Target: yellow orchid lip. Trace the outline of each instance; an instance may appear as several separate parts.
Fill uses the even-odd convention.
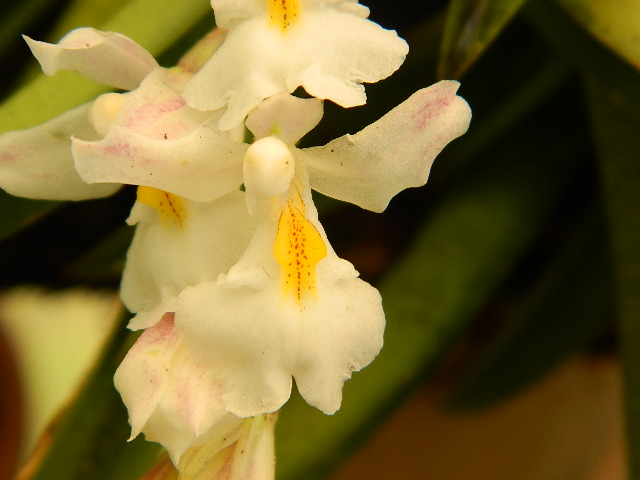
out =
[[[182,229],[187,217],[186,207],[182,198],[162,190],[147,186],[139,186],[137,190],[137,201],[145,204],[156,209],[160,216],[162,222],[165,226],[174,225]]]
[[[280,215],[274,247],[274,254],[281,268],[283,293],[285,296],[294,297],[300,306],[304,298],[310,295],[316,296],[316,265],[327,256],[327,248],[323,239],[318,230],[305,216],[305,205],[297,189],[293,189],[285,207]]]
[[[270,24],[281,29],[282,33],[286,33],[288,27],[297,20],[300,13],[300,0],[267,0],[268,13],[270,20]]]

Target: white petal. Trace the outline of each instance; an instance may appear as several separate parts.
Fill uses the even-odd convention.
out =
[[[374,23],[351,13],[335,9],[325,8],[301,18],[299,28],[291,29],[291,34],[288,38],[288,46],[292,50],[288,52],[287,71],[289,75],[287,82],[290,92],[300,85],[311,95],[318,98],[330,100],[344,107],[350,107],[364,104],[367,100],[362,83],[372,83],[386,78],[398,69],[403,62],[408,52],[408,44],[393,31],[386,30]]]
[[[128,254],[121,287],[121,296],[128,309],[136,313],[153,310],[159,303],[169,308],[167,304],[186,287],[206,281],[215,281],[219,274],[228,270],[240,257],[246,248],[253,232],[255,222],[247,213],[243,194],[239,190],[212,202],[202,203],[183,200],[183,218],[180,225],[168,224],[160,216],[158,210],[137,201],[129,219],[129,224],[136,224],[136,232]],[[133,325],[137,328],[148,326],[139,321]]]
[[[220,121],[220,129],[227,130],[240,123],[252,108],[259,104],[261,100],[281,92],[291,93],[299,86],[303,86],[312,96],[333,101],[344,107],[365,104],[366,98],[362,82],[375,82],[387,77],[401,65],[408,51],[408,45],[393,32],[350,12],[326,4],[317,8],[309,6],[284,33],[270,25],[266,13],[247,19],[230,31],[226,41],[206,65],[194,77],[183,93],[189,105],[202,110],[213,110],[228,105],[228,109]]]
[[[231,435],[241,421],[228,415],[220,398],[220,385],[211,371],[203,365],[193,361],[180,334],[173,329],[173,314],[165,314],[158,323],[144,332],[132,347],[116,372],[114,382],[128,408],[133,438],[143,431],[148,440],[161,442],[169,451],[176,464],[185,450],[210,440],[218,434]],[[220,449],[228,443],[223,442]]]
[[[103,140],[93,142],[89,142],[73,138],[72,151],[79,174],[88,183],[118,183],[151,186],[195,201],[210,201],[238,188],[242,183],[242,161],[247,145],[223,139],[214,125],[206,125],[178,139],[156,139],[137,134],[125,128],[114,126]]]
[[[304,319],[301,323],[300,341],[300,350],[293,373],[299,391],[305,400],[325,413],[332,414],[340,408],[343,383],[351,377],[351,373],[362,369],[374,359],[382,347],[385,319],[380,296],[377,290],[355,276],[355,271],[349,262],[337,258],[334,253],[318,264],[317,269],[319,297],[316,308],[308,308],[304,313]],[[338,272],[352,270],[354,275],[347,276]]]
[[[210,442],[185,453],[178,466],[183,478],[194,480],[274,480],[274,426],[277,414],[270,414],[244,419],[237,438],[232,444],[223,449],[215,450],[221,443]]]
[[[165,391],[168,381],[166,370],[180,345],[180,339],[173,327],[172,315],[168,314],[153,327],[145,330],[129,351],[116,372],[114,379],[115,385],[128,409],[133,439],[140,433],[158,405]]]
[[[179,138],[194,131],[212,118],[212,114],[199,111],[188,107],[179,92],[191,75],[178,70],[157,69],[146,77],[137,89],[121,96],[125,98],[115,120],[115,125],[128,129],[138,134],[154,139]]]
[[[295,144],[307,133],[317,126],[323,115],[323,106],[322,101],[313,98],[309,99],[304,99],[282,93],[273,96],[265,100],[249,113],[246,123],[247,128],[258,138],[274,135],[287,144]]]
[[[305,164],[309,171],[312,188],[328,196],[353,203],[367,209],[378,212],[383,211],[393,196],[403,189],[425,185],[432,163],[439,152],[451,141],[467,131],[471,116],[468,104],[455,94],[460,84],[454,81],[442,81],[430,87],[420,90],[380,119],[354,135],[345,135],[323,146],[293,151],[296,158]]]
[[[111,107],[113,93],[103,102],[98,101],[91,116],[95,125],[101,124],[107,136],[93,143],[74,138],[72,150],[80,176],[89,183],[115,182],[151,186],[199,201],[208,201],[239,187],[242,182],[240,165],[246,145],[225,139],[213,124],[218,115],[197,111],[187,106],[178,91],[190,75],[180,71],[158,69],[146,77],[137,90],[119,96],[115,102],[119,109],[114,117]]]
[[[32,52],[41,65],[45,74],[52,75],[62,70],[76,70],[82,75],[94,81],[114,87],[129,90],[136,88],[145,76],[158,66],[152,55],[128,37],[119,33],[98,31],[92,28],[80,28],[70,32],[57,44],[51,44],[34,40],[28,37],[24,37]]]
[[[242,123],[248,112],[265,98],[284,91],[289,92],[283,77],[284,66],[282,57],[285,50],[282,35],[268,25],[263,17],[256,17],[245,21],[229,32],[224,43],[214,55],[194,77],[184,90],[183,95],[188,104],[200,110],[215,110],[228,105],[228,109],[220,120],[219,126],[223,130],[229,130]]]
[[[182,345],[181,349],[170,364],[166,366],[166,373],[169,378],[167,387],[160,406],[163,414],[167,416],[170,421],[180,428],[185,427],[197,437],[204,434],[219,420],[227,413],[221,398],[221,386],[212,370],[206,365],[194,362],[189,353],[186,345]]]
[[[113,193],[121,186],[111,184],[89,185],[81,179],[75,168],[71,154],[71,135],[89,139],[99,138],[88,122],[88,113],[91,104],[86,104],[65,113],[41,125],[23,130],[8,132],[0,135],[0,187],[14,195],[30,198],[56,200],[77,200],[104,197]]]
[[[182,478],[192,480],[211,480],[216,478],[212,475],[202,475],[209,472],[213,464],[219,464],[219,459],[224,457],[223,453],[228,447],[232,447],[238,440],[243,430],[246,421],[228,413],[212,426],[206,434],[188,439],[186,435],[182,435],[184,439],[176,441],[175,438],[168,438],[164,445],[168,450],[174,463],[179,470]]]
[[[184,290],[179,298],[179,304],[176,314],[176,328],[185,336],[195,357],[217,371],[217,375],[224,387],[223,399],[228,411],[241,417],[252,416],[277,410],[289,399],[292,382],[289,361],[286,357],[291,354],[290,335],[291,327],[274,311],[273,302],[279,295],[278,290],[255,290],[250,287],[226,288],[215,283],[204,283]]]

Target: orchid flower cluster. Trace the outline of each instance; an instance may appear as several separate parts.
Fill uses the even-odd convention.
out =
[[[115,383],[129,412],[133,438],[141,433],[165,447],[183,479],[272,479],[274,474],[273,432],[276,413],[290,397],[293,379],[303,399],[328,415],[340,408],[343,382],[372,361],[382,347],[385,321],[379,292],[360,278],[352,265],[335,254],[321,225],[312,198],[311,190],[380,213],[400,190],[425,184],[434,158],[452,140],[465,132],[471,119],[468,104],[456,94],[458,82],[444,81],[419,91],[364,130],[312,148],[296,148],[296,143],[322,120],[324,99],[348,108],[366,103],[363,83],[376,82],[392,74],[403,63],[409,47],[403,39],[367,19],[369,11],[355,0],[210,0],[219,29],[202,39],[172,68],[162,68],[146,50],[124,35],[80,27],[54,45],[25,38],[46,75],[69,69],[125,93],[107,93],[40,126],[0,135],[0,185],[12,194],[31,198],[75,200],[108,196],[124,185],[137,185],[137,199],[127,222],[136,228],[123,275],[120,297],[134,315],[129,328],[143,331],[115,373]],[[301,86],[308,95],[295,96]],[[252,143],[243,142],[248,129]]]

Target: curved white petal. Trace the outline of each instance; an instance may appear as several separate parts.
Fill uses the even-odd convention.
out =
[[[129,90],[136,88],[145,76],[159,66],[151,54],[128,37],[119,33],[98,31],[92,28],[80,28],[72,31],[62,38],[58,44],[51,44],[34,40],[24,35],[24,38],[32,52],[41,65],[45,74],[52,75],[62,70],[75,70],[85,77],[100,83],[114,87]]]
[[[250,418],[244,419],[233,442],[229,442],[223,437],[224,442],[218,437],[189,450],[181,457],[178,467],[183,477],[192,480],[274,480],[274,427],[277,414],[269,414]],[[220,449],[225,442],[229,444]],[[233,437],[228,433],[225,437]]]
[[[277,137],[286,144],[295,144],[307,133],[317,126],[323,115],[323,102],[315,98],[305,99],[295,97],[285,93],[281,93],[273,96],[263,101],[254,109],[250,112],[245,123],[247,127],[258,139],[272,135]]]
[[[239,426],[240,420],[227,414],[220,397],[220,385],[210,369],[192,359],[181,336],[173,327],[173,314],[166,314],[157,324],[144,332],[132,347],[115,373],[114,382],[128,408],[133,438],[143,431],[148,440],[161,442],[167,449],[176,465],[186,450],[210,439],[222,431],[227,434]]]
[[[392,31],[386,30],[378,25],[351,12],[323,2],[310,2],[301,7],[301,14],[284,32],[270,24],[269,17],[266,12],[244,20],[230,31],[225,42],[209,61],[194,77],[184,90],[184,97],[190,105],[201,110],[213,110],[228,105],[228,109],[220,121],[220,129],[227,130],[240,123],[252,108],[262,100],[280,92],[292,93],[298,86],[303,86],[312,96],[333,101],[344,107],[365,104],[366,98],[362,82],[375,82],[387,77],[401,65],[408,51],[408,45]]]
[[[226,414],[215,423],[211,427],[205,434],[197,436],[194,432],[184,425],[175,423],[169,413],[157,408],[143,430],[146,440],[160,443],[166,448],[174,465],[178,465],[183,455],[188,454],[188,450],[210,442],[224,449],[224,444],[233,443],[238,437],[243,420],[231,414]]]
[[[350,107],[364,104],[367,100],[362,83],[373,83],[386,78],[398,69],[403,62],[408,52],[408,44],[397,35],[395,31],[387,30],[372,22],[352,13],[333,9],[325,8],[301,19],[299,28],[292,29],[288,45],[292,50],[287,66],[289,75],[287,82],[290,92],[300,85],[311,95],[318,98],[330,100],[344,107]]]
[[[432,163],[439,152],[451,141],[467,131],[472,112],[465,100],[455,94],[460,84],[454,81],[442,81],[430,87],[420,90],[380,119],[354,135],[345,135],[323,146],[293,151],[296,158],[305,164],[309,172],[312,188],[328,196],[356,204],[363,208],[378,212],[383,211],[393,196],[403,189],[425,185]]]
[[[242,159],[248,145],[223,139],[217,128],[210,124],[202,127],[178,139],[156,139],[137,134],[123,127],[114,126],[103,140],[93,142],[89,142],[74,138],[72,144],[72,151],[78,173],[88,183],[118,183],[151,186],[196,201],[210,201],[238,188],[242,183]]]
[[[318,264],[317,269],[319,298],[315,308],[309,308],[304,313],[300,334],[299,354],[292,372],[299,392],[309,404],[318,408],[325,413],[331,414],[338,410],[341,404],[343,383],[351,377],[352,372],[360,370],[368,365],[377,355],[382,347],[385,321],[381,298],[377,290],[365,282],[355,277],[357,273],[351,264],[334,256],[329,256]]]
[[[168,314],[153,327],[146,330],[131,348],[115,374],[114,381],[116,386],[129,410],[129,418],[132,429],[132,438],[136,437],[142,430],[156,408],[167,387],[168,379],[165,369],[170,364],[180,345],[179,336],[173,328],[172,316]]]
[[[147,76],[136,90],[122,95],[121,107],[114,120],[114,125],[125,128],[140,135],[155,139],[172,139],[179,138],[196,130],[212,118],[212,114],[208,112],[202,112],[188,107],[180,94],[180,90],[192,75],[179,69],[157,69]]]
[[[88,114],[91,104],[86,104],[67,112],[41,125],[23,130],[8,132],[0,135],[0,187],[14,195],[30,198],[54,200],[78,200],[103,197],[113,194],[120,186],[111,184],[90,185],[81,179],[75,168],[71,154],[71,134],[88,139],[99,138],[88,121]]]
[[[171,212],[179,211],[179,217],[165,218],[157,209],[138,201],[133,208],[128,223],[136,226],[135,236],[128,253],[121,288],[121,297],[129,310],[136,313],[151,311],[152,315],[137,319],[132,326],[138,328],[149,326],[148,321],[157,321],[158,313],[155,309],[160,305],[162,312],[171,311],[171,301],[186,287],[208,281],[215,281],[220,273],[225,272],[238,260],[246,248],[254,230],[255,221],[247,213],[243,192],[237,191],[211,202],[204,203],[189,201],[185,199],[172,199],[180,204],[179,208],[173,205]]]
[[[242,417],[277,411],[289,398],[292,382],[287,356],[291,354],[291,346],[287,345],[287,332],[290,328],[284,325],[286,319],[274,318],[272,291],[256,290],[250,287],[226,288],[210,281],[182,291],[176,313],[176,327],[188,341],[194,356],[214,370],[224,386],[223,400],[229,412]]]
[[[240,164],[247,145],[227,140],[212,122],[218,118],[216,113],[206,113],[188,107],[178,92],[190,74],[177,70],[157,69],[144,80],[138,89],[123,95],[111,94],[100,97],[92,116],[93,124],[104,124],[101,129],[107,134],[101,140],[92,142],[73,138],[72,151],[79,174],[88,183],[119,183],[150,186],[198,201],[209,201],[239,187],[242,182]],[[115,119],[110,106],[115,103],[117,113]],[[106,121],[96,121],[102,118]]]
[[[228,109],[220,120],[219,126],[223,130],[229,130],[242,122],[249,111],[263,99],[284,91],[289,92],[283,77],[284,67],[282,56],[285,48],[282,36],[279,32],[269,27],[263,17],[255,17],[243,22],[229,32],[224,43],[184,89],[183,94],[189,105],[200,110],[215,110],[228,105]]]

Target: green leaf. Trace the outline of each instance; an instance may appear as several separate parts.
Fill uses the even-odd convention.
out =
[[[622,92],[635,109],[640,109],[640,72],[634,68],[596,40],[553,2],[549,0],[538,0],[528,3],[524,10],[527,18],[540,36],[548,41],[565,59],[570,64],[576,66],[598,78],[602,83]]]
[[[94,0],[72,0],[69,5],[49,36],[49,41],[56,42],[69,31],[76,28],[101,24],[105,19],[110,17],[129,0],[104,0],[97,2]]]
[[[458,184],[446,194],[419,233],[412,248],[382,284],[381,290],[387,318],[384,348],[377,359],[345,385],[343,407],[333,418],[322,415],[296,397],[284,407],[277,429],[278,476],[280,480],[321,478],[344,458],[361,438],[383,419],[383,415],[428,373],[433,371],[484,304],[509,273],[512,265],[529,245],[567,185],[583,147],[568,111],[564,111],[543,121],[536,117],[525,124],[520,123],[514,131],[485,155],[482,166],[460,179]]]
[[[446,21],[437,76],[441,78],[460,78],[487,48],[515,14],[523,5],[526,0],[452,0],[449,9]]]
[[[2,215],[0,215],[0,239],[33,222],[56,207],[60,203],[49,201],[30,200],[16,197],[0,190],[0,211],[2,211]]]
[[[24,0],[20,2],[15,2],[9,5],[3,5],[3,14],[0,21],[0,54],[4,54],[6,49],[9,45],[13,45],[13,41],[19,38],[27,26],[41,15],[41,13],[57,0]]]
[[[616,0],[612,1],[592,0],[557,0],[574,19],[583,25],[589,32],[636,68],[640,70],[640,43],[638,39],[640,32],[640,24],[638,20],[640,16],[640,3],[636,0]]]
[[[593,341],[613,318],[614,307],[611,265],[608,244],[601,215],[592,212],[569,240],[525,301],[507,320],[508,324],[493,340],[484,353],[479,355],[451,398],[447,402],[450,407],[461,409],[472,409],[485,408],[505,400],[536,381]]]
[[[112,338],[106,347],[99,362],[74,400],[53,422],[44,434],[36,451],[23,473],[20,480],[133,480],[141,476],[156,459],[161,452],[159,445],[146,442],[141,438],[127,442],[130,433],[126,410],[113,384],[113,373],[126,351],[123,346],[132,343],[133,334],[125,332],[124,325],[118,324]]]
[[[605,203],[613,248],[619,328],[619,339],[621,343],[625,389],[628,450],[629,478],[634,479],[640,478],[640,394],[640,224],[638,210],[640,195],[640,111],[622,91],[591,78],[588,89],[593,126],[600,162]]]
[[[211,11],[208,3],[201,0],[132,0],[124,6],[99,28],[103,30],[116,31],[129,36],[156,55],[162,52],[183,35],[206,14]],[[0,131],[17,130],[37,125],[67,110],[90,100],[102,92],[106,91],[105,87],[94,83],[81,77],[75,72],[62,72],[52,77],[40,76],[18,91],[0,106]],[[155,12],[163,12],[157,16]]]

